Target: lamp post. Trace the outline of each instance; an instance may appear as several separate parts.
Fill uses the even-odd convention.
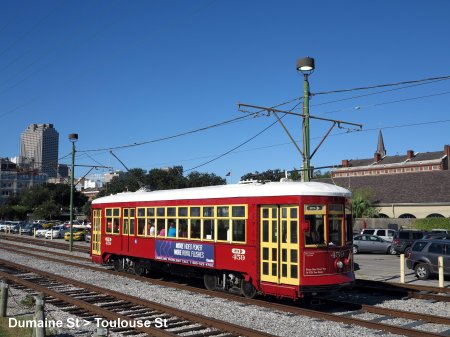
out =
[[[309,99],[310,95],[308,77],[314,71],[315,67],[315,63],[313,58],[309,57],[305,57],[297,60],[296,67],[297,71],[301,72],[304,76],[304,83],[303,106],[303,116],[304,114],[303,123],[303,168],[302,181],[309,182],[311,178],[310,157],[310,144],[309,121]]]
[[[78,139],[78,134],[69,134],[68,138],[72,143],[72,156],[71,175],[70,196],[70,230],[69,247],[69,251],[72,252],[73,244],[73,240],[72,236],[73,232],[73,214],[74,192],[74,176],[75,152],[75,143]]]

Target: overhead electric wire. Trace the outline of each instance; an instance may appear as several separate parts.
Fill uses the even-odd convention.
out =
[[[263,133],[279,122],[279,120],[283,119],[287,114],[285,114],[278,119],[262,130],[242,143],[229,150],[222,154],[202,164],[196,166],[192,168],[185,170],[185,172],[188,172],[198,168],[206,165],[223,157],[227,155],[237,149],[243,146]],[[290,111],[294,110],[301,102],[295,105]]]
[[[358,110],[363,108],[367,108],[390,104],[399,103],[407,101],[415,100],[439,96],[450,94],[450,91],[449,91],[439,93],[407,98],[392,101],[388,101],[384,102],[365,105],[360,106],[356,106],[329,111],[318,113],[315,114],[317,115],[321,115],[334,113],[341,112],[348,110]]]
[[[382,84],[370,86],[363,87],[359,87],[347,89],[342,89],[330,91],[320,92],[314,93],[312,94],[313,96],[329,94],[340,93],[355,91],[367,90],[372,89],[386,87],[402,85],[416,83],[435,81],[446,80],[450,79],[450,75],[446,75],[444,76],[434,77],[416,80],[405,81],[392,83]]]
[[[77,152],[83,153],[92,152],[100,152],[127,148],[145,145],[146,144],[154,143],[167,140],[176,138],[190,134],[196,133],[201,131],[205,131],[210,129],[224,125],[233,123],[239,121],[247,120],[251,118],[264,110],[260,110],[248,115],[242,116],[220,122],[193,130],[183,132],[173,135],[147,141],[137,142],[131,144],[121,145],[113,147],[94,149],[82,150]],[[299,98],[296,98],[273,106],[271,107],[274,108],[299,100]]]

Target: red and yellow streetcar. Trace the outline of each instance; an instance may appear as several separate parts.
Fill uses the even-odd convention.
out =
[[[349,200],[351,193],[346,189],[333,185],[314,182],[264,182],[246,181],[238,184],[171,190],[126,192],[99,198],[93,201],[92,236],[91,251],[93,262],[114,264],[114,269],[142,274],[149,270],[161,270],[185,276],[203,277],[206,289],[239,292],[248,298],[259,294],[298,299],[306,294],[333,290],[351,284],[355,281],[351,251],[353,233]]]

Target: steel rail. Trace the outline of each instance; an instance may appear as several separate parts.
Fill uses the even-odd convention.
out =
[[[240,336],[257,337],[273,337],[273,335],[234,324],[207,317],[199,314],[195,314],[161,304],[138,298],[134,296],[107,289],[71,279],[58,275],[50,273],[37,269],[15,263],[6,260],[0,259],[0,263],[4,265],[14,267],[14,268],[45,277],[45,278],[52,279],[65,284],[70,284],[74,286],[110,296],[123,301],[129,302],[135,305],[142,306],[149,309],[162,312],[174,316],[212,328],[218,329],[218,330]]]

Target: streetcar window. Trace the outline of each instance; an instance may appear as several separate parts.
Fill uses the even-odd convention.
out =
[[[217,213],[218,217],[229,217],[229,207],[227,206],[219,206],[221,207],[217,207]]]
[[[146,229],[145,231],[146,223],[145,218],[138,218],[138,227],[137,234],[140,235],[145,235]],[[139,210],[138,213],[139,215]]]
[[[343,244],[342,240],[343,236],[343,233],[342,218],[334,215],[329,218],[328,222],[329,232],[329,244],[337,245],[338,246],[342,246]]]
[[[214,217],[214,207],[203,207],[203,216],[206,217]]]
[[[193,217],[200,217],[200,207],[190,207],[190,216]]]
[[[297,233],[298,223],[296,220],[291,220],[290,223],[290,236],[291,240],[290,243],[297,243],[298,241]]]
[[[229,225],[229,220],[225,220],[219,219],[221,220],[218,220],[217,239],[219,241],[229,241],[229,229],[230,223]]]
[[[187,220],[185,219],[181,219],[179,220],[178,229],[178,237],[181,238],[187,238],[188,236],[188,231]]]
[[[203,220],[203,239],[208,240],[214,240],[215,236],[214,235],[214,220],[205,220],[207,219]]]
[[[199,219],[191,219],[190,222],[190,238],[193,239],[200,239],[201,237],[201,220]]]
[[[325,244],[324,227],[324,220],[325,216],[321,214],[314,214],[310,215],[305,215],[305,221],[309,221],[310,225],[310,232],[305,232],[305,243],[314,245]]]
[[[232,229],[233,227],[232,241],[241,242],[245,242],[246,232],[245,234],[246,226],[246,221],[244,220],[232,220]]]
[[[263,220],[262,229],[262,241],[265,242],[269,242],[269,221],[267,220]]]
[[[281,223],[281,242],[283,243],[287,243],[287,222],[286,220],[282,220]],[[283,208],[282,213],[285,213],[286,209],[284,209]]]
[[[106,217],[105,226],[105,233],[108,234],[120,234],[120,208],[110,208],[105,210]]]
[[[157,216],[163,216],[161,217],[165,216],[166,212],[165,214],[165,209],[164,207],[161,207],[157,208]]]
[[[232,206],[232,217],[245,217],[245,207],[243,206]]]
[[[140,217],[144,217],[145,215],[145,208],[138,208],[137,211],[137,216]]]
[[[188,208],[186,207],[179,207],[178,210],[178,216],[181,217],[187,217],[188,212]]]
[[[119,226],[120,220],[120,218],[114,218],[113,221],[113,230],[112,234],[120,234]]]
[[[167,210],[167,216],[176,216],[176,208],[174,207],[168,207]]]
[[[150,217],[154,217],[155,215],[155,209],[153,208],[147,208],[147,216]]]
[[[157,219],[157,235],[161,237],[165,237],[166,235],[166,220],[164,219]]]

